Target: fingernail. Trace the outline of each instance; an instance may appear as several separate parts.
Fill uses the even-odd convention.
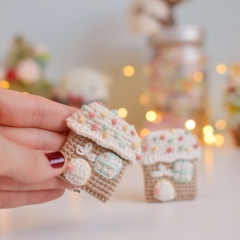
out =
[[[60,152],[51,152],[49,153],[45,153],[45,155],[48,159],[50,164],[53,168],[59,168],[63,167],[65,160],[64,155]]]

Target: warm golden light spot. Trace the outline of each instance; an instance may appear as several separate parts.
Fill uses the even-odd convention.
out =
[[[195,72],[193,76],[194,81],[197,82],[201,82],[202,81],[204,76],[203,77],[203,73],[199,72]]]
[[[190,119],[191,120],[187,120],[185,124],[185,127],[189,130],[193,130],[196,126],[196,124],[194,120]]]
[[[213,133],[213,127],[209,125],[208,125],[204,127],[203,130],[204,135],[212,135]]]
[[[22,92],[25,94],[30,94],[27,92]]]
[[[7,80],[3,80],[1,81],[0,82],[0,88],[9,89],[10,85],[10,84]]]
[[[146,128],[142,129],[140,134],[142,138],[149,134],[150,132],[150,130]]]
[[[148,111],[146,114],[146,117],[147,121],[152,122],[154,122],[156,120],[157,116],[156,112],[152,111]]]
[[[162,117],[158,112],[156,118],[153,123],[155,124],[159,124],[162,120]]]
[[[134,75],[135,71],[134,67],[130,65],[126,66],[125,66],[123,70],[124,75],[128,77],[130,77]]]
[[[224,139],[223,135],[219,134],[217,134],[216,136],[215,134],[215,139],[214,144],[217,146],[222,146],[224,143]]]
[[[128,113],[126,109],[125,108],[121,108],[119,109],[118,110],[118,115],[120,118],[124,118],[127,117]]]
[[[222,75],[222,74],[226,73],[227,69],[226,65],[224,64],[218,64],[216,68],[217,73]]]
[[[215,141],[215,137],[212,133],[212,135],[205,135],[204,138],[205,143],[209,144],[213,144]]]
[[[143,94],[139,97],[139,101],[141,105],[145,106],[149,104],[150,100],[149,96],[147,94]]]
[[[231,76],[236,77],[240,75],[240,64],[238,63],[234,64],[230,67],[230,72]]]
[[[224,130],[226,127],[226,121],[222,120],[224,119],[220,119],[216,121],[215,125],[218,130]]]
[[[151,66],[147,65],[145,65],[142,70],[143,74],[148,77],[152,75],[153,70]]]

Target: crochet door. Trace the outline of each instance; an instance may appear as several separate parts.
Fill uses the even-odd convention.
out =
[[[130,162],[122,158],[112,151],[101,146],[97,144],[93,141],[85,137],[79,135],[73,132],[71,132],[68,139],[64,145],[61,150],[65,157],[68,163],[67,170],[64,174],[61,175],[61,178],[76,184],[80,189],[84,190],[101,201],[105,202],[110,199],[114,192],[118,184],[121,179],[123,174],[126,167]],[[78,163],[78,166],[73,165]],[[74,172],[76,168],[76,172]]]
[[[143,167],[145,187],[145,194],[147,201],[152,202],[164,202],[176,200],[191,200],[196,198],[197,192],[197,181],[196,160],[191,161],[187,160],[180,159],[172,163],[164,163],[158,162],[154,164],[150,165],[144,165]]]

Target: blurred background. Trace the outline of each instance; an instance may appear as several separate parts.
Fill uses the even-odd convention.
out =
[[[0,56],[0,88],[13,89],[26,94],[30,93],[40,95],[61,103],[78,107],[93,101],[101,101],[109,108],[118,110],[119,116],[134,124],[141,138],[146,136],[151,130],[176,127],[183,127],[193,132],[205,146],[203,153],[203,161],[199,161],[199,196],[196,201],[183,201],[164,204],[148,204],[144,199],[143,178],[141,169],[139,165],[128,169],[110,203],[104,204],[84,192],[80,194],[68,191],[59,200],[36,206],[27,206],[22,208],[1,210],[0,219],[0,239],[94,239],[138,239],[160,239],[239,239],[239,166],[239,150],[232,146],[240,146],[240,33],[239,29],[240,17],[240,1],[236,0],[223,1],[215,0],[91,0],[20,0],[0,0],[0,31],[1,35]]]
[[[117,1],[102,0],[60,1],[34,0],[36,1],[25,0],[19,1],[9,0],[0,2],[0,12],[2,21],[0,22],[1,40],[0,52],[1,78],[0,87],[16,89],[20,91],[38,94],[66,104],[79,106],[84,103],[96,100],[104,101],[108,107],[119,110],[119,114],[135,126],[142,137],[152,129],[179,126],[184,126],[190,130],[196,130],[199,138],[210,144],[223,145],[229,114],[224,89],[229,80],[231,67],[235,68],[235,75],[230,77],[238,77],[240,56],[238,23],[240,22],[240,17],[237,11],[240,5],[237,0],[225,1],[212,0],[210,5],[208,0],[183,1],[173,6],[175,23],[167,22],[166,18],[170,13],[163,7],[158,11],[153,7],[141,1],[121,0]],[[153,61],[161,61],[161,55],[170,55],[162,50],[172,39],[168,40],[161,46],[161,39],[168,35],[163,29],[176,25],[187,26],[194,26],[196,37],[192,42],[187,39],[183,40],[175,39],[173,44],[187,46],[184,53],[180,52],[180,56],[194,56],[200,61],[196,64],[201,70],[195,68],[191,70],[192,77],[195,82],[204,82],[200,90],[196,85],[191,87],[198,97],[196,105],[200,105],[198,113],[187,112],[178,122],[174,121],[176,109],[168,109],[169,106],[160,106],[159,101],[164,102],[164,98],[172,98],[177,101],[174,94],[180,95],[186,107],[192,101],[188,98],[184,99],[185,89],[178,93],[167,85],[158,92],[154,91],[154,81],[161,87],[164,81],[168,81],[167,77],[153,76],[156,71],[165,72]],[[155,27],[144,17],[138,22],[137,16],[150,16],[160,27]],[[234,121],[234,129],[238,129],[238,115]],[[184,29],[177,32],[181,35],[187,34]],[[173,79],[175,85],[180,80],[178,76]],[[238,106],[231,110],[234,115],[238,110]],[[164,91],[170,91],[170,95],[164,95]],[[215,133],[218,134],[218,143],[215,142],[216,138]],[[205,134],[202,129],[208,125]],[[195,48],[191,52],[192,43]],[[30,46],[31,52],[26,50]],[[206,134],[210,136],[204,140]],[[37,62],[38,67],[31,59]],[[186,83],[185,88],[190,88]],[[168,115],[173,112],[173,117]]]

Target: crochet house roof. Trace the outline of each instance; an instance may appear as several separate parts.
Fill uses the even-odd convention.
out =
[[[134,127],[135,126],[130,125],[123,119],[119,117],[116,110],[109,110],[100,103],[95,102],[88,105],[85,105],[79,110],[67,119],[67,126],[77,134],[84,136],[94,141],[99,145],[105,148],[112,150],[118,154],[123,158],[129,161],[133,164],[141,160],[141,151],[140,140]]]
[[[141,145],[142,147],[142,157],[141,164],[146,165],[150,165],[159,162],[166,162],[170,163],[175,161],[179,159],[184,159],[188,160],[199,159],[201,156],[201,150],[194,136],[190,132],[183,129],[168,129],[170,130],[154,131],[148,134],[143,140]]]

